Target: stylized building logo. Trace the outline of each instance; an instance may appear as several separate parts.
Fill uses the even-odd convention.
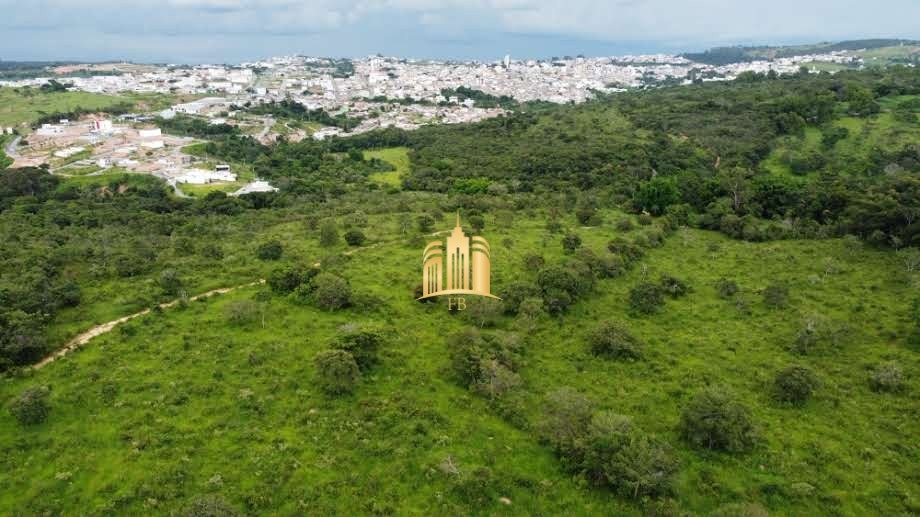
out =
[[[490,293],[490,247],[486,239],[477,236],[467,237],[460,225],[460,218],[458,213],[456,226],[445,241],[435,241],[428,244],[423,253],[423,294],[418,300],[443,295],[476,295],[500,299]]]

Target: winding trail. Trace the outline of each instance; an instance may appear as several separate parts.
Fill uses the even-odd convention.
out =
[[[109,332],[120,324],[130,320],[150,313],[150,308],[104,323],[95,326],[81,333],[69,341],[62,347],[33,365],[32,369],[40,369],[66,355],[72,351],[86,344],[94,338]],[[230,287],[221,288],[210,290],[188,298],[189,302],[215,295],[221,294],[244,288],[262,284],[266,282],[263,278],[257,281]],[[343,252],[343,255],[350,256],[357,252],[376,248],[400,242],[404,239],[396,239],[389,241],[379,242],[366,246],[356,248]],[[178,299],[158,305],[163,309],[172,307],[180,303]],[[446,230],[429,234],[429,236],[436,236],[450,231]],[[321,262],[317,261],[313,265],[318,268]]]
[[[40,369],[84,345],[97,336],[110,332],[118,325],[130,320],[151,313],[150,308],[95,326],[73,338],[62,347],[32,366],[33,369]],[[228,292],[265,283],[265,279],[236,286],[215,289],[190,297],[189,302]],[[158,305],[162,309],[173,307],[179,303],[179,299]]]

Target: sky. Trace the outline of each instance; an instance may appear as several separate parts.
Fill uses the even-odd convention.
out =
[[[509,53],[515,58],[539,58],[582,54],[590,56],[696,51],[719,45],[786,44],[878,37],[920,39],[920,0],[562,0],[9,0],[0,0],[0,60],[62,60],[85,61],[123,60],[164,63],[234,63],[279,55],[297,54],[338,57],[359,57],[377,53],[418,58],[496,60]]]

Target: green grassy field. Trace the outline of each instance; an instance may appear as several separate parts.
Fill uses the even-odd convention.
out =
[[[372,174],[369,178],[374,181],[384,185],[393,186],[400,186],[402,177],[409,172],[409,164],[408,149],[404,147],[395,147],[383,149],[364,151],[364,158],[369,159],[376,158],[387,162],[396,167],[395,171]]]
[[[916,488],[918,449],[909,440],[920,431],[914,399],[920,380],[912,376],[905,394],[880,394],[869,390],[868,377],[878,363],[893,360],[916,372],[920,359],[904,345],[904,302],[918,287],[917,273],[907,274],[894,256],[845,240],[746,243],[700,230],[680,229],[622,278],[599,280],[594,292],[558,319],[545,316],[532,323],[501,316],[496,328],[523,337],[523,395],[516,419],[498,414],[486,400],[457,385],[448,374],[445,336],[474,324],[467,315],[449,314],[444,303],[420,304],[412,298],[420,273],[421,238],[410,244],[399,233],[396,215],[371,216],[365,232],[379,236],[338,267],[353,287],[378,301],[366,308],[326,312],[251,288],[143,317],[91,342],[88,346],[38,372],[0,380],[0,405],[30,386],[49,386],[51,413],[45,423],[24,430],[5,411],[0,417],[0,512],[34,514],[68,512],[133,514],[173,512],[197,494],[218,494],[240,510],[255,514],[638,514],[668,507],[621,498],[572,476],[536,434],[548,391],[571,385],[600,407],[624,414],[674,446],[681,465],[672,507],[701,515],[733,502],[754,502],[779,515],[904,515],[920,509]],[[752,452],[734,455],[690,448],[675,431],[680,412],[691,395],[710,384],[729,386],[751,410],[760,440]],[[321,249],[299,221],[288,217],[257,229],[242,222],[210,277],[196,272],[188,292],[261,278],[269,267],[251,258],[248,231],[285,242],[284,262],[309,264],[347,248]],[[372,324],[385,329],[387,340],[379,360],[354,395],[331,399],[316,388],[313,359],[346,323]],[[492,245],[493,289],[535,275],[522,261],[528,253],[538,253],[550,262],[563,258],[560,236],[546,233],[542,214],[524,210],[499,230],[490,216],[484,233]],[[637,362],[618,362],[589,355],[584,338],[599,321],[620,320],[645,344],[644,358]],[[629,287],[665,272],[685,280],[693,291],[683,299],[668,301],[660,314],[636,318],[626,310]],[[816,370],[822,382],[813,400],[800,409],[776,405],[768,396],[774,372],[795,362]],[[789,349],[806,319],[843,329],[840,340],[801,357]],[[89,292],[81,321],[119,315],[128,308],[106,296],[131,289],[128,283]],[[624,215],[606,211],[607,224],[578,231],[586,247],[599,252],[618,232],[612,223]],[[228,322],[225,311],[230,302],[258,299],[262,318],[242,326]],[[791,301],[786,309],[768,308],[761,300],[762,289],[777,281],[790,287]],[[733,301],[720,298],[714,283],[723,277],[735,280],[742,289]],[[449,229],[451,215],[444,215],[434,229]],[[647,231],[642,226],[626,233],[628,238]]]
[[[35,89],[0,88],[0,126],[14,126],[24,123],[29,123],[39,118],[42,114],[58,112],[68,112],[78,108],[93,110],[110,107],[125,102],[126,98],[83,92],[44,93]]]
[[[785,175],[793,174],[787,156],[807,154],[819,155],[825,158],[821,161],[831,170],[843,172],[853,168],[862,169],[871,168],[872,154],[880,151],[890,153],[894,153],[920,140],[920,124],[901,121],[897,120],[892,112],[899,104],[915,100],[917,96],[904,95],[879,98],[879,104],[882,110],[877,114],[867,117],[843,116],[833,121],[829,126],[846,129],[847,135],[826,149],[822,144],[822,129],[810,126],[805,128],[802,136],[783,136],[760,165],[765,170],[774,174]],[[810,168],[798,174],[805,177],[814,176],[818,169]]]

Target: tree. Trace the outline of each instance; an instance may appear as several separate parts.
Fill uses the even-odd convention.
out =
[[[601,324],[590,333],[588,339],[589,348],[592,354],[617,359],[624,359],[633,360],[640,359],[642,355],[642,343],[636,338],[619,322],[609,321]]]
[[[742,452],[752,448],[755,439],[754,430],[749,409],[735,400],[733,396],[722,388],[709,387],[695,395],[686,406],[681,414],[680,431],[683,437],[693,446],[731,452]]]
[[[11,404],[9,410],[19,423],[23,425],[33,425],[41,423],[47,418],[50,408],[46,401],[48,393],[47,388],[29,388],[23,392]]]
[[[749,179],[753,175],[750,170],[738,167],[732,168],[719,174],[719,182],[722,189],[729,194],[733,210],[737,213],[741,213],[749,196]]]
[[[350,353],[361,371],[366,373],[377,361],[377,353],[384,339],[381,331],[377,328],[357,326],[349,323],[339,328],[341,335],[330,344],[331,349],[342,350]]]
[[[329,395],[338,395],[352,393],[356,387],[361,376],[359,367],[352,354],[343,350],[326,350],[317,354],[314,360],[317,371],[317,381],[321,389]]]
[[[327,219],[322,224],[320,228],[320,237],[319,241],[321,246],[326,247],[332,247],[339,243],[339,236],[336,223],[333,219]]]
[[[312,295],[318,307],[327,310],[333,310],[345,307],[350,303],[351,295],[351,288],[348,282],[343,278],[331,273],[320,273],[314,278]]]
[[[271,261],[277,260],[281,258],[283,251],[283,247],[280,241],[276,240],[272,240],[261,244],[257,248],[256,255],[260,260]]]
[[[669,178],[657,176],[649,181],[642,185],[636,193],[633,199],[634,206],[638,208],[649,212],[654,215],[661,215],[669,205],[675,204],[680,201],[680,192],[674,180]]]
[[[480,215],[473,215],[468,218],[469,223],[471,227],[475,233],[480,233],[485,227],[485,219]]]
[[[423,214],[417,217],[417,226],[419,231],[423,233],[429,233],[432,231],[435,221],[431,215],[427,214]]]

